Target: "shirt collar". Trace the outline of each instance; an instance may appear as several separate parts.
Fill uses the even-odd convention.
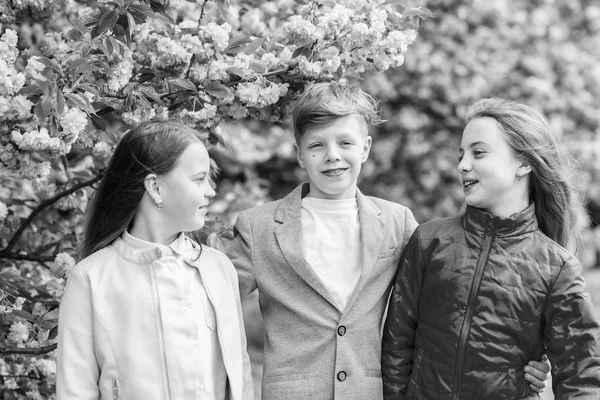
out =
[[[194,258],[198,251],[197,246],[182,233],[177,236],[175,240],[168,245],[164,245],[151,242],[132,236],[129,232],[125,231],[113,244],[117,252],[125,259],[131,262],[138,263],[149,263],[165,257],[175,256],[173,257],[184,256],[187,258]]]

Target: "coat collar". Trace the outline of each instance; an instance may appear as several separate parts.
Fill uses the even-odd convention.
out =
[[[485,232],[494,231],[496,237],[504,237],[517,236],[529,232],[534,231],[538,229],[538,222],[535,213],[535,208],[532,202],[523,212],[516,213],[507,218],[500,218],[484,210],[471,206],[467,206],[463,219],[463,226],[466,231],[473,233],[482,237]]]
[[[138,264],[143,264],[150,263],[165,257],[174,256],[183,256],[187,259],[192,259],[197,257],[199,249],[197,244],[188,239],[182,232],[169,246],[146,241],[135,237],[125,231],[122,235],[113,242],[112,245],[121,257],[130,262]]]
[[[290,265],[312,288],[333,305],[335,304],[323,283],[306,260],[304,254],[301,215],[301,200],[308,194],[309,186],[306,182],[301,184],[287,196],[281,200],[274,217],[280,224],[274,231],[281,250]],[[361,248],[361,276],[346,305],[346,310],[350,309],[366,284],[375,266],[383,241],[386,230],[385,221],[381,218],[382,212],[374,203],[357,188],[356,196],[358,204]]]

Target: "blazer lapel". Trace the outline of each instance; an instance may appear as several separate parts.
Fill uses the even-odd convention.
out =
[[[359,210],[360,240],[361,244],[361,253],[360,257],[361,273],[359,280],[346,305],[345,310],[349,310],[357,299],[370,277],[376,264],[381,248],[386,230],[385,223],[381,217],[381,210],[370,200],[357,189],[357,199]]]
[[[303,251],[303,240],[301,216],[301,202],[302,198],[308,191],[308,184],[305,183],[300,185],[292,192],[282,200],[275,214],[275,220],[281,223],[275,230],[275,235],[280,248],[286,260],[296,273],[310,286],[319,294],[335,307],[335,303],[323,283],[306,260]]]

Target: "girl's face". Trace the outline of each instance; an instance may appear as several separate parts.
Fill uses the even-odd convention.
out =
[[[209,200],[216,194],[209,182],[210,164],[208,153],[203,143],[199,141],[189,145],[176,161],[172,170],[165,174],[158,177],[162,206],[160,214],[164,216],[163,223],[167,225],[167,231],[175,233],[198,230],[204,226]]]
[[[499,217],[506,218],[513,214],[524,210],[528,205],[528,175],[530,168],[524,164],[507,142],[505,134],[494,119],[486,117],[472,119],[464,129],[459,154],[459,161],[458,168],[467,204],[479,208],[486,210]],[[524,177],[517,180],[517,174]]]

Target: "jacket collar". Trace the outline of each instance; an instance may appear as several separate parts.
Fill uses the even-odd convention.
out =
[[[278,222],[283,222],[301,217],[301,199],[307,195],[310,188],[308,182],[304,182],[297,186],[292,192],[282,199],[275,213],[275,220]],[[382,211],[357,188],[356,193],[357,202],[360,213],[375,216],[379,216]]]
[[[494,231],[495,237],[505,237],[521,235],[528,232],[534,231],[538,229],[538,224],[533,203],[521,212],[516,213],[507,218],[500,218],[484,210],[471,206],[467,206],[463,219],[463,226],[465,230],[480,236],[489,231]]]
[[[198,253],[197,245],[190,240],[182,233],[169,245],[164,245],[146,241],[135,237],[125,231],[122,235],[113,242],[112,245],[119,255],[129,262],[140,264],[150,263],[163,258],[173,256],[183,256],[186,258],[195,258]]]
[[[309,188],[308,183],[302,183],[281,201],[275,213],[275,220],[281,224],[275,228],[275,236],[282,252],[289,264],[302,279],[306,282],[317,292],[335,307],[335,303],[322,282],[305,259],[303,252],[303,242],[301,216],[301,199],[308,194]],[[365,286],[375,266],[387,231],[386,226],[387,221],[382,218],[382,212],[377,205],[357,189],[356,195],[358,206],[361,242],[361,254],[360,258],[361,276],[353,292],[347,301],[346,310],[350,309],[355,302]]]

